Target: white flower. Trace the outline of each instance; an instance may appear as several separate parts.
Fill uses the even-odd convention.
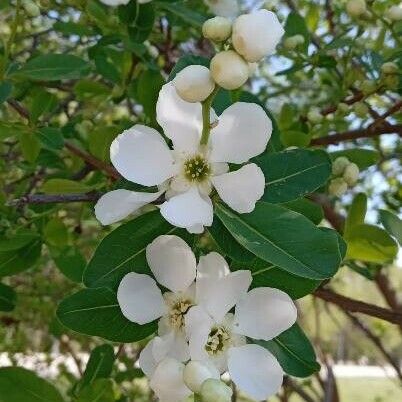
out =
[[[358,180],[360,171],[359,172],[359,167],[354,163],[350,163],[345,169],[343,176],[343,178],[348,185],[351,186],[355,185]]]
[[[334,178],[336,179],[332,179],[330,183],[328,188],[329,194],[338,197],[340,197],[347,192],[348,186],[346,182],[343,178]]]
[[[402,4],[398,4],[400,5],[395,5],[391,6],[387,11],[386,9],[385,16],[388,18],[393,21],[398,21],[402,20]]]
[[[233,24],[232,35],[232,40],[235,50],[249,62],[257,62],[274,51],[284,33],[284,30],[277,17],[273,12],[264,9],[260,9],[249,14],[245,14],[238,17]]]
[[[239,5],[238,0],[204,0],[204,3],[208,6],[210,10],[214,15],[229,18],[234,18],[240,13],[240,9]]]
[[[193,360],[190,360],[186,365],[184,369],[183,376],[184,381],[187,386],[191,390],[196,393],[200,393],[202,385],[207,379],[220,379],[220,374],[214,365],[201,362]]]
[[[173,83],[178,94],[184,101],[193,103],[196,102],[202,102],[212,93],[215,87],[215,83],[211,76],[210,71],[207,67],[200,65],[190,65],[179,72],[174,79]]]
[[[227,108],[213,125],[208,144],[200,145],[202,129],[202,108],[200,103],[189,103],[182,100],[178,95],[172,82],[164,85],[160,92],[157,107],[157,119],[165,134],[172,142],[174,150],[170,149],[161,135],[154,129],[141,125],[137,125],[119,135],[112,143],[110,153],[113,165],[125,179],[144,186],[159,186],[159,191],[154,193],[132,192],[125,190],[116,190],[101,197],[95,208],[96,217],[103,224],[109,224],[119,221],[142,206],[157,199],[166,191],[166,200],[160,207],[161,213],[168,222],[175,226],[184,228],[194,233],[201,233],[205,226],[211,226],[213,219],[213,207],[209,194],[214,186],[222,200],[238,213],[248,213],[254,209],[256,201],[262,197],[265,187],[265,179],[261,169],[253,163],[246,164],[235,171],[229,172],[228,163],[243,164],[264,151],[266,147],[272,131],[272,123],[262,108],[257,104],[238,102]]]
[[[249,271],[238,271],[230,273],[225,261],[218,253],[212,253],[201,258],[198,268],[196,284],[196,294],[197,304],[188,311],[185,317],[185,327],[188,338],[191,359],[215,365],[221,373],[228,371],[232,379],[239,389],[255,399],[264,400],[278,391],[282,383],[283,377],[283,370],[273,355],[261,346],[253,344],[246,344],[246,337],[258,340],[270,340],[289,328],[295,323],[297,316],[297,311],[293,302],[288,295],[279,290],[271,288],[256,288],[246,293],[251,283],[251,276]],[[234,315],[227,312],[236,304]]]
[[[346,10],[349,15],[353,17],[358,17],[366,12],[367,8],[365,0],[349,0],[346,5]]]
[[[129,0],[99,0],[106,5],[110,6],[114,6],[125,5],[129,3],[131,1]],[[142,0],[138,1],[141,2],[141,1]]]
[[[216,379],[208,379],[202,384],[201,391],[201,397],[203,402],[229,402],[232,400],[232,396],[233,392],[232,389],[220,380]]]
[[[209,19],[205,21],[202,28],[203,36],[206,38],[211,40],[215,42],[220,42],[224,41],[230,37],[232,28],[232,23],[228,18],[216,16],[216,17]]]

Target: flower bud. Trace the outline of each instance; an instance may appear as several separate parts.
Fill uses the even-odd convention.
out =
[[[323,116],[318,108],[313,108],[307,113],[307,117],[310,122],[316,124],[322,122],[323,118]]]
[[[224,41],[230,37],[232,29],[232,24],[230,20],[224,17],[217,16],[208,20],[204,23],[202,28],[203,36],[208,39],[215,42],[220,42]]]
[[[369,80],[365,80],[361,85],[361,89],[364,95],[367,95],[373,93],[377,89],[377,85],[375,81]]]
[[[30,17],[36,17],[40,15],[40,8],[31,0],[23,0],[23,1],[22,5],[27,13]]]
[[[384,74],[396,74],[399,72],[399,68],[397,64],[393,62],[387,62],[381,65],[381,72]]]
[[[358,180],[360,171],[359,170],[358,166],[354,163],[350,163],[345,169],[343,176],[344,181],[350,186],[351,186],[355,185]]]
[[[210,70],[206,67],[201,65],[190,65],[179,72],[176,76],[173,81],[176,91],[181,98],[186,101],[191,103],[204,101],[213,91],[215,87],[215,84],[211,76]]]
[[[208,379],[214,378],[216,377],[206,365],[199,361],[194,361],[192,360],[185,366],[183,374],[183,379],[188,388],[192,391],[196,393],[200,393],[202,384]]]
[[[394,74],[390,75],[386,75],[383,79],[383,83],[386,88],[392,90],[396,90],[398,89],[400,80],[398,75]]]
[[[217,53],[211,61],[210,68],[212,77],[218,85],[225,89],[230,90],[236,89],[242,86],[247,80],[249,76],[249,65],[244,59],[235,52],[230,50]]]
[[[230,402],[232,395],[232,389],[225,384],[221,380],[215,379],[208,379],[201,385],[201,394],[202,402]]]
[[[266,0],[263,4],[261,8],[265,9],[269,11],[271,11],[275,10],[276,6],[276,1],[274,0]]]
[[[346,193],[348,187],[347,184],[343,178],[338,178],[331,180],[328,190],[330,195],[336,196],[339,197]]]
[[[341,102],[342,103],[339,103],[337,110],[342,113],[345,114],[347,114],[349,111],[349,105],[345,103]]]
[[[218,16],[229,18],[233,18],[237,16],[240,12],[239,5],[237,0],[204,0],[204,2],[208,7],[211,13]]]
[[[365,103],[361,102],[358,102],[353,105],[353,109],[357,117],[363,118],[366,117],[369,111],[368,107]]]
[[[99,0],[106,5],[111,6],[115,6],[124,5],[128,4],[130,0]],[[138,3],[144,3],[149,1],[151,0],[139,0]]]
[[[257,11],[239,16],[235,21],[233,25],[232,41],[235,50],[249,62],[257,62],[274,51],[284,33],[284,30],[277,17],[273,12],[261,9]]]
[[[332,164],[332,174],[336,176],[342,175],[344,172],[346,168],[350,163],[349,159],[343,156],[336,158],[334,162]]]
[[[364,0],[349,0],[346,5],[346,10],[348,14],[352,17],[358,17],[362,15],[366,12],[366,1]]]
[[[292,36],[285,39],[284,41],[284,45],[286,49],[292,50],[294,49],[305,42],[305,38],[302,35],[298,34],[293,36]]]
[[[402,6],[400,5],[395,5],[393,6],[392,6],[385,12],[385,16],[389,19],[393,21],[401,21],[402,19]]]

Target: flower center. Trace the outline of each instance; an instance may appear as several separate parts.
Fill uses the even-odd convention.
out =
[[[201,182],[205,180],[209,177],[211,172],[210,165],[204,157],[200,155],[196,155],[188,159],[184,163],[184,175],[188,181],[193,182]]]
[[[180,299],[173,303],[170,309],[169,314],[169,320],[172,327],[178,330],[182,330],[184,327],[184,319],[185,315],[189,309],[193,306],[193,302],[189,299]]]
[[[209,355],[213,356],[219,353],[225,351],[229,347],[231,339],[230,333],[225,327],[222,326],[218,327],[213,327],[209,335],[207,342],[205,346],[205,349]]]

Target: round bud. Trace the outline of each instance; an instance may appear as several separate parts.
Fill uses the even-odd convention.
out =
[[[373,93],[377,89],[377,85],[375,81],[369,80],[365,80],[361,85],[361,90],[365,96],[366,95]]]
[[[366,12],[366,1],[364,0],[348,0],[348,1],[346,5],[346,10],[348,14],[352,17],[358,17],[362,15]]]
[[[239,16],[235,21],[233,25],[232,41],[235,50],[249,62],[257,62],[274,51],[277,45],[284,34],[284,30],[277,17],[273,12],[263,9],[257,11]]]
[[[343,178],[338,178],[331,180],[331,181],[328,188],[329,194],[334,196],[339,197],[346,193],[348,187],[346,182],[345,182]]]
[[[358,166],[354,163],[350,163],[345,169],[343,176],[344,181],[350,186],[351,186],[355,185],[358,180],[360,171],[359,170]]]
[[[299,34],[292,36],[285,39],[284,41],[284,45],[286,49],[292,50],[296,48],[298,46],[304,43],[305,40],[303,36]]]
[[[204,23],[202,28],[203,36],[208,39],[215,42],[220,42],[224,41],[230,37],[232,29],[232,24],[230,20],[224,17],[217,16],[213,18],[209,19]]]
[[[249,65],[245,60],[234,51],[228,50],[216,54],[211,61],[210,68],[212,77],[218,85],[227,90],[233,90],[242,86],[247,80],[249,76]]]
[[[230,402],[232,397],[232,389],[220,380],[216,379],[208,379],[201,385],[201,398],[203,402]]]
[[[386,11],[385,16],[389,19],[393,21],[401,21],[402,19],[402,7],[400,4],[399,6],[395,5],[393,6],[392,6]]]
[[[186,101],[192,103],[204,101],[213,91],[215,87],[215,84],[211,76],[210,70],[207,67],[199,65],[190,65],[179,72],[173,80],[176,91],[181,98]]]
[[[369,112],[368,106],[364,103],[362,102],[358,102],[354,104],[353,109],[357,117],[363,118],[367,116]]]
[[[318,108],[312,108],[307,114],[307,119],[312,123],[317,124],[323,121],[323,116]]]
[[[261,8],[271,11],[275,10],[276,6],[276,1],[274,0],[266,0],[263,4]]]
[[[381,72],[384,74],[396,74],[399,72],[399,68],[397,64],[393,62],[387,62],[381,65]]]
[[[390,75],[386,75],[383,79],[383,83],[386,88],[392,90],[396,90],[398,89],[400,80],[398,75],[394,74]]]
[[[185,367],[183,373],[183,379],[188,388],[192,391],[196,393],[200,393],[202,384],[208,379],[213,378],[219,378],[219,374],[214,375],[211,371],[206,365],[199,361],[195,361],[191,360]]]
[[[31,0],[23,0],[23,2],[22,4],[25,10],[30,17],[38,17],[40,14],[40,8]]]
[[[349,159],[343,156],[336,158],[332,164],[332,174],[336,176],[342,175],[344,172],[346,168],[350,163]]]
[[[115,6],[124,5],[128,4],[130,0],[99,0],[106,5],[111,6]],[[138,3],[142,3],[150,1],[151,0],[139,0]]]

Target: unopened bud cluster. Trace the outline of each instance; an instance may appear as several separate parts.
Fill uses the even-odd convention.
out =
[[[381,81],[383,85],[387,88],[391,90],[395,90],[399,87],[401,70],[398,65],[394,62],[385,62],[381,67]]]
[[[352,187],[357,183],[359,176],[360,172],[358,166],[354,163],[350,162],[348,158],[343,156],[336,158],[332,165],[332,170],[333,178],[330,183],[328,188],[329,194],[338,197],[342,196],[347,191],[348,187]]]

